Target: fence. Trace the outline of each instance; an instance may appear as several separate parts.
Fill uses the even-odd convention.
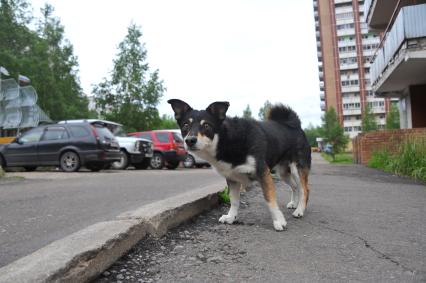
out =
[[[358,163],[360,164],[367,165],[374,151],[382,149],[386,149],[391,152],[396,152],[397,148],[402,142],[408,138],[413,137],[421,137],[426,139],[426,128],[416,128],[412,129],[386,130],[360,134],[352,140],[353,146],[353,157],[354,163]]]

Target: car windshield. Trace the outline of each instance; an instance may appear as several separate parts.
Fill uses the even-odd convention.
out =
[[[126,137],[128,136],[126,132],[125,132],[121,126],[117,126],[115,127],[110,131],[112,132],[114,136],[121,137]]]

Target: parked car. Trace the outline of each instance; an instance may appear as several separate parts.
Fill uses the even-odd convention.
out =
[[[93,171],[99,171],[114,162],[119,161],[121,156],[118,142],[110,131],[105,127],[99,124],[79,123],[73,124],[52,124],[40,126],[29,130],[18,137],[9,144],[0,145],[0,163],[3,168],[12,167],[23,167],[28,171],[34,171],[39,166],[59,166],[64,172],[71,172],[78,171],[82,165]]]
[[[195,155],[188,152],[183,164],[185,168],[193,168],[194,166],[198,168],[202,168],[203,166],[210,167],[212,166],[208,163],[208,162],[201,158]]]
[[[77,123],[85,121],[91,124],[99,124],[104,126],[108,128],[113,134],[117,140],[119,144],[120,148],[121,156],[120,160],[112,163],[111,167],[114,169],[126,169],[129,165],[133,165],[137,169],[146,169],[150,165],[151,159],[153,155],[153,143],[149,140],[141,138],[133,137],[128,137],[124,130],[121,124],[110,121],[95,119],[89,119],[85,120],[69,120],[58,122],[64,124],[73,123]]]
[[[333,152],[333,145],[331,144],[326,144],[323,149],[323,152],[331,155]]]
[[[184,147],[183,141],[180,135],[171,130],[152,130],[154,131],[135,132],[127,134],[130,136],[138,137],[151,140],[154,145],[154,151],[152,159],[150,164],[151,168],[156,169],[161,169],[165,166],[169,169],[174,169],[178,167],[180,162],[185,160],[187,153]]]

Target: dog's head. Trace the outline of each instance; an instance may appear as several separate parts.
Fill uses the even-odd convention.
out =
[[[167,101],[172,107],[175,114],[175,118],[181,130],[187,148],[192,151],[201,151],[207,149],[212,145],[222,123],[226,117],[226,112],[229,106],[229,102],[215,102],[211,104],[204,110],[195,110],[184,101],[177,99],[171,99]]]

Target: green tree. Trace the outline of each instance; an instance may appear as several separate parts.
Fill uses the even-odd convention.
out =
[[[250,119],[254,118],[252,116],[252,112],[250,108],[249,103],[246,108],[243,112],[243,118]]]
[[[20,73],[29,77],[38,94],[38,104],[54,120],[77,118],[88,118],[88,100],[82,93],[78,76],[78,64],[77,59],[73,54],[73,47],[64,37],[64,28],[60,23],[59,19],[53,16],[53,6],[45,5],[41,10],[43,17],[35,24],[28,2],[24,0],[0,0],[0,63],[9,70],[12,77],[16,78]],[[34,31],[27,26],[36,26],[38,30]]]
[[[119,44],[117,57],[113,62],[113,69],[111,78],[104,78],[103,81],[94,87],[93,92],[96,98],[96,102],[101,111],[101,115],[107,119],[123,123],[128,131],[133,131],[151,129],[157,128],[160,124],[160,119],[157,106],[165,90],[163,86],[163,81],[159,79],[159,70],[149,73],[149,66],[146,61],[147,51],[144,44],[139,42],[142,33],[139,27],[132,23],[128,28],[128,32],[123,41]]]
[[[334,108],[330,107],[324,114],[321,119],[322,119],[322,126],[320,132],[321,136],[323,137],[325,142],[331,144],[333,148],[332,153],[333,161],[335,158],[335,154],[343,152],[346,148],[347,144],[349,141],[349,137],[344,134],[344,131],[340,124],[338,120],[337,114]]]
[[[386,116],[386,126],[385,124],[386,129],[400,129],[400,119],[399,110],[397,105],[393,103],[391,103],[391,107],[389,111]]]
[[[260,120],[265,120],[269,110],[272,106],[272,103],[268,100],[266,100],[264,104],[259,110],[258,116]]]
[[[175,118],[172,116],[164,114],[161,118],[160,125],[156,128],[161,129],[179,129],[179,127],[177,123]]]
[[[375,131],[378,129],[378,125],[376,121],[374,113],[373,113],[371,108],[370,103],[367,102],[365,106],[364,113],[364,114],[362,118],[362,130],[364,133],[368,132]]]
[[[310,123],[307,128],[304,129],[305,134],[311,147],[316,147],[317,145],[317,143],[316,138],[321,137],[321,127],[317,126],[315,126]]]

